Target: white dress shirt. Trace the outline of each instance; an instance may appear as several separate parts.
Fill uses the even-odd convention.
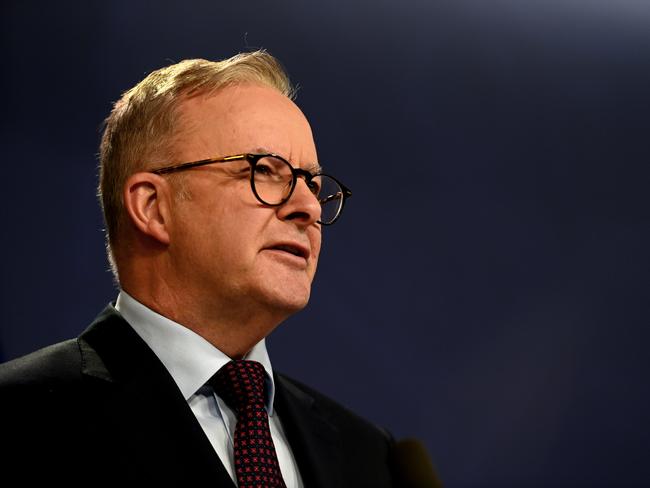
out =
[[[191,330],[155,312],[139,302],[122,290],[117,298],[116,309],[153,351],[169,372],[193,412],[224,466],[236,484],[234,465],[233,441],[236,423],[236,415],[214,391],[211,387],[205,384],[219,369],[232,359]],[[302,488],[303,484],[294,456],[288,443],[279,418],[273,408],[275,390],[272,369],[264,339],[251,349],[244,358],[261,363],[268,375],[266,385],[268,398],[266,407],[269,415],[270,429],[276,451],[281,472],[287,488]]]

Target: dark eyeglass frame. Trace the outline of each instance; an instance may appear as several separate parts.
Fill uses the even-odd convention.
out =
[[[320,176],[325,176],[335,181],[340,187],[342,191],[342,201],[337,213],[333,219],[329,222],[317,221],[322,225],[331,225],[336,222],[340,216],[346,201],[352,194],[351,190],[344,185],[336,178],[328,174],[322,173],[317,173],[313,174],[308,171],[301,168],[294,168],[291,163],[281,156],[273,153],[254,154],[252,153],[245,153],[243,154],[221,157],[210,158],[197,161],[176,164],[171,166],[163,167],[152,170],[149,172],[159,175],[168,174],[193,168],[215,163],[222,163],[245,160],[251,165],[250,176],[250,181],[251,189],[258,201],[265,205],[272,207],[277,207],[282,205],[290,199],[297,184],[298,177],[303,177],[308,187],[312,190],[312,179]],[[292,175],[291,186],[287,196],[282,199],[280,203],[271,204],[263,200],[257,192],[254,182],[255,168],[258,162],[265,157],[272,157],[280,160],[286,164],[291,170]],[[321,205],[326,204],[328,199],[318,200]]]

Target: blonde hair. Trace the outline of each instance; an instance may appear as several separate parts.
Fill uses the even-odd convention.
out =
[[[150,169],[150,165],[166,161],[173,157],[171,145],[179,130],[177,110],[182,101],[190,97],[213,92],[224,86],[243,83],[257,83],[273,87],[293,100],[295,91],[279,62],[264,50],[254,52],[238,54],[228,59],[216,62],[200,59],[189,59],[154,71],[135,86],[124,93],[116,103],[106,120],[100,147],[100,158],[98,195],[105,220],[107,250],[110,264],[116,277],[117,273],[114,258],[115,247],[126,218],[122,197],[123,188],[129,176],[137,172]]]

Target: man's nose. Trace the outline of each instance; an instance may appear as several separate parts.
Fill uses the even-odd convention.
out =
[[[320,219],[321,215],[321,207],[317,197],[310,189],[306,181],[304,176],[300,175],[298,178],[293,192],[289,200],[278,208],[278,218],[285,220],[294,220],[305,226],[312,225]]]

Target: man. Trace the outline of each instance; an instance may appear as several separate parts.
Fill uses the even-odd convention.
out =
[[[395,484],[390,466],[391,439],[387,434],[314,391],[273,371],[263,339],[281,322],[307,304],[319,256],[322,226],[335,223],[350,192],[337,180],[321,173],[309,122],[291,99],[293,89],[275,59],[266,53],[254,51],[218,63],[191,59],[154,72],[120,98],[107,120],[100,151],[100,197],[106,221],[109,256],[121,289],[115,304],[109,305],[79,338],[61,343],[0,366],[1,433],[6,452],[2,470],[6,480],[18,475],[21,483],[110,484],[132,482],[149,486],[164,485],[331,487],[360,486],[381,487]]]

